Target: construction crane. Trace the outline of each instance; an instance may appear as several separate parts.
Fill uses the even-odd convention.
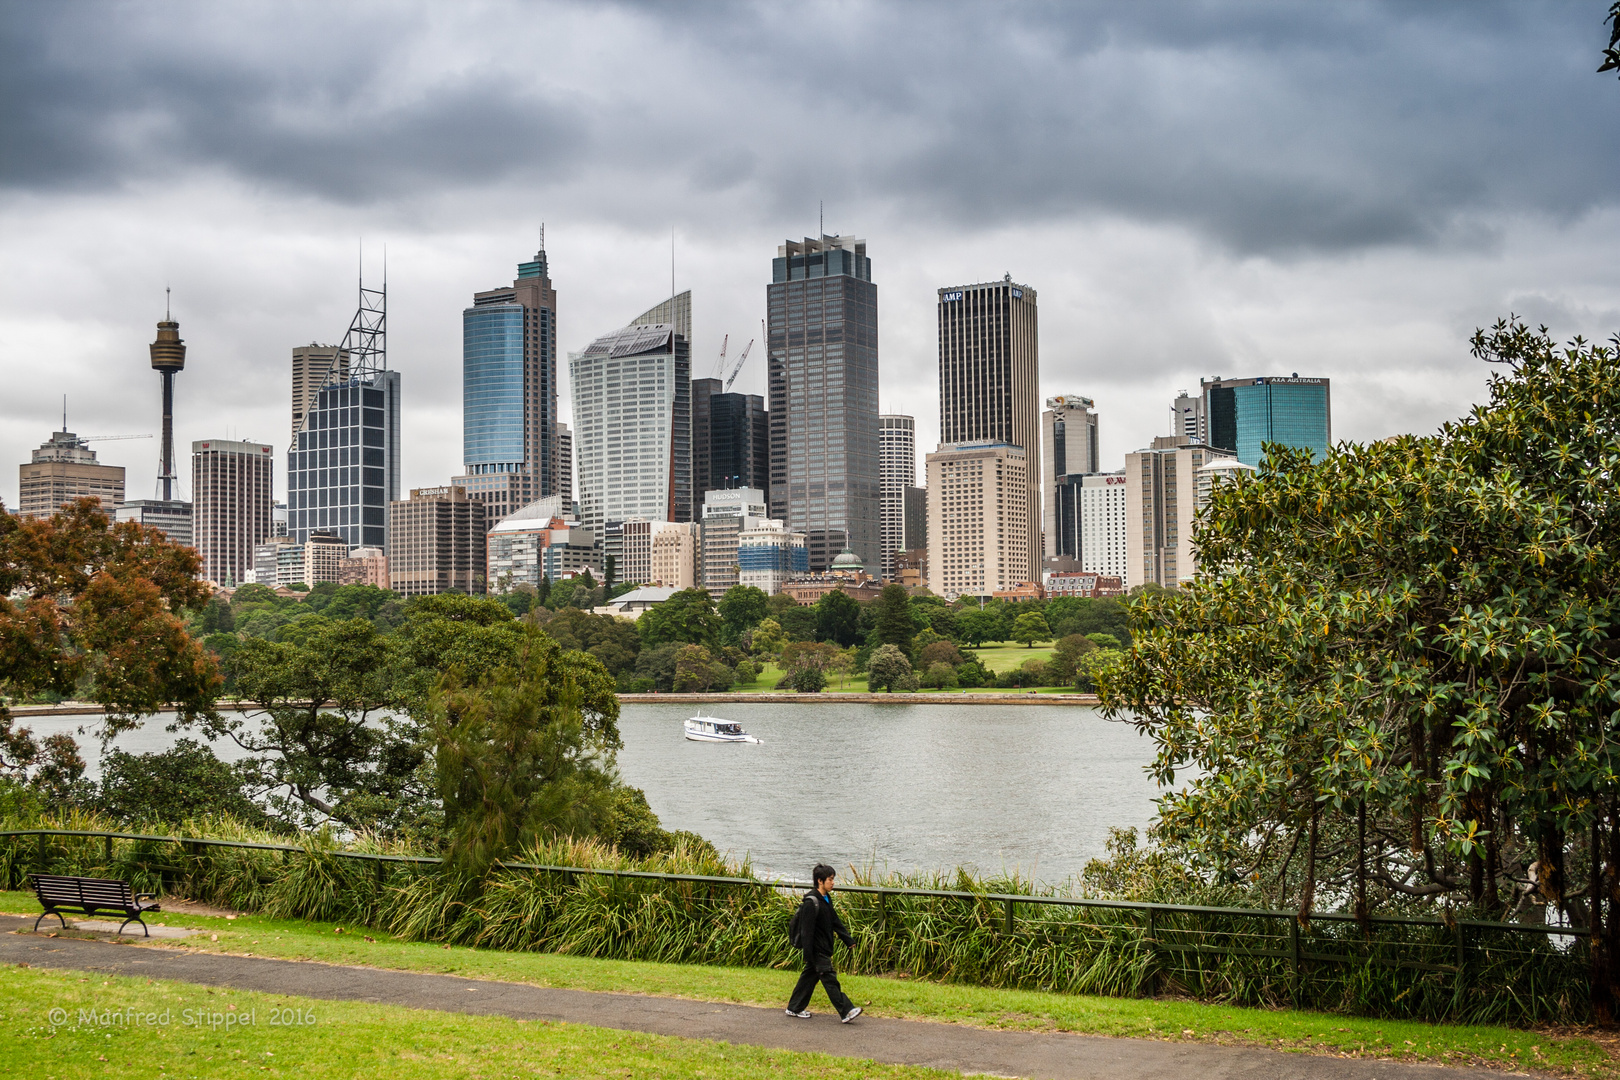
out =
[[[720,350],[718,359],[711,377],[718,377],[725,371],[727,351],[729,343],[729,333],[723,337],[722,346]]]
[[[754,339],[750,339],[737,360],[724,385],[724,392],[729,392],[732,385],[748,356],[754,343]]]
[[[151,434],[131,434],[129,435],[112,435],[80,436],[80,441],[86,442],[93,441],[112,441],[138,439],[149,439],[155,437]]]

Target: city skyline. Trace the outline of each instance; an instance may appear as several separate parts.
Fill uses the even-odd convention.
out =
[[[1080,387],[1109,414],[1101,452],[1108,468],[1163,428],[1167,401],[1212,374],[1308,372],[1335,382],[1334,436],[1361,441],[1435,427],[1484,398],[1487,371],[1466,352],[1469,332],[1507,313],[1602,341],[1620,324],[1612,250],[1620,232],[1620,150],[1611,81],[1591,75],[1595,15],[1583,8],[1331,8],[1234,13],[1198,6],[1020,8],[990,27],[948,10],[920,25],[899,5],[845,9],[740,10],[719,30],[714,13],[547,5],[545,19],[480,18],[395,6],[386,35],[359,32],[361,15],[333,8],[292,24],[257,8],[179,24],[139,5],[109,5],[95,18],[69,18],[51,5],[19,6],[4,30],[15,75],[13,149],[0,173],[0,246],[14,270],[0,294],[0,351],[11,377],[0,410],[0,452],[19,463],[48,436],[64,391],[82,433],[155,434],[158,388],[139,349],[168,284],[194,360],[176,385],[176,445],[221,436],[285,446],[286,351],[344,326],[361,240],[370,278],[386,256],[395,291],[395,366],[409,375],[403,489],[441,483],[460,454],[457,310],[518,253],[535,251],[541,220],[563,300],[558,351],[576,351],[648,296],[668,296],[673,228],[676,287],[702,293],[692,353],[712,358],[726,332],[743,342],[759,328],[758,254],[788,236],[814,233],[823,199],[828,232],[860,232],[880,252],[882,410],[918,416],[918,446],[935,446],[933,290],[944,282],[995,279],[1009,269],[1042,288],[1043,386]],[[152,498],[157,449],[151,442],[106,445],[101,459],[128,469],[128,497]],[[772,61],[788,48],[814,48],[840,79],[784,75]],[[796,149],[812,139],[840,149],[863,168],[806,167]],[[1558,171],[1496,159],[1494,147],[1527,143],[1562,163]],[[592,58],[609,45],[633,77],[603,81]],[[757,355],[733,389],[764,393]],[[1470,55],[1470,64],[1434,65],[1437,51]],[[946,73],[979,72],[971,89]],[[1110,108],[1068,108],[1104,95]],[[137,122],[150,139],[119,138]]]

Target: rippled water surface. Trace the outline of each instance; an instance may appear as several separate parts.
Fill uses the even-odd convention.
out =
[[[987,875],[1013,869],[1050,882],[1079,873],[1087,860],[1102,853],[1109,826],[1145,826],[1151,819],[1158,790],[1143,768],[1152,758],[1152,744],[1125,725],[1104,720],[1094,709],[1072,706],[868,705],[864,704],[703,706],[765,740],[759,745],[694,743],[684,739],[682,721],[700,708],[690,703],[623,706],[619,765],[625,780],[643,789],[666,827],[696,831],[735,856],[749,856],[760,871],[802,878],[818,859],[840,867],[875,863],[899,870],[928,870],[969,866]],[[163,749],[173,741],[159,716],[115,744],[129,753]],[[72,730],[99,717],[31,717],[21,721],[39,734]],[[97,774],[95,741],[81,736],[92,777]],[[228,760],[238,756],[228,744],[215,747]]]

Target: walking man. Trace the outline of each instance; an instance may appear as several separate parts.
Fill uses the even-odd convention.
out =
[[[806,895],[793,920],[796,930],[794,943],[802,948],[805,965],[791,996],[786,1012],[791,1017],[810,1018],[808,1006],[817,981],[821,982],[842,1023],[849,1023],[863,1012],[842,991],[832,964],[835,934],[848,948],[854,945],[853,939],[834,908],[831,895],[835,881],[835,871],[829,865],[819,864],[813,870],[814,889]]]

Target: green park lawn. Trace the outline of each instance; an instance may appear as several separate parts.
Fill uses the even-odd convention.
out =
[[[1025,647],[1022,643],[1005,642],[989,643],[978,648],[962,650],[965,656],[975,656],[990,670],[998,673],[1015,669],[1030,659],[1048,660],[1052,654],[1054,642],[1035,642],[1033,647]]]
[[[1276,1049],[1455,1064],[1481,1063],[1561,1074],[1620,1078],[1620,1072],[1596,1040],[1544,1030],[1439,1025],[1289,1010],[1243,1008],[1175,1000],[1117,998],[975,987],[879,976],[843,976],[846,992],[873,1015],[963,1023],[976,1026],[1268,1046]],[[437,973],[592,991],[648,994],[755,1005],[780,1006],[796,975],[789,971],[594,959],[541,953],[516,953],[400,941],[364,928],[245,915],[233,918],[167,914],[151,921],[203,930],[196,937],[166,942],[165,947]],[[745,1074],[772,1056],[786,1069],[825,1069],[817,1076],[844,1076],[821,1058],[724,1046],[721,1061],[712,1045],[563,1026],[545,1027],[361,1005],[313,1004],[319,1013],[355,1025],[387,1023],[396,1034],[378,1041],[348,1038],[362,1029],[330,1027],[332,1075],[373,1073],[373,1063],[409,1076],[428,1075],[438,1061],[466,1070],[505,1068],[503,1055],[543,1046],[565,1076],[572,1056],[601,1053],[613,1069],[681,1047],[664,1076]],[[64,1004],[52,995],[78,985],[79,972],[60,975],[4,969],[0,1012],[12,1019],[0,1041],[0,1060],[20,1066],[79,1045],[72,1040],[52,1046],[18,1010]],[[184,1075],[215,1075],[190,1063],[211,1049],[221,1074],[273,1049],[279,1068],[307,1061],[324,1070],[327,1057],[284,1059],[283,1047],[213,1039],[137,1048],[187,1055]],[[0,911],[35,914],[41,909],[28,892],[0,892]],[[880,1071],[864,1065],[847,1075],[912,1077],[938,1074],[915,1070]],[[15,1075],[36,1075],[32,1068],[16,1068]]]
[[[532,1075],[569,1078],[658,1077],[673,1080],[770,1076],[920,1080],[954,1075],[930,1069],[882,1065],[837,1057],[544,1021],[529,1021],[202,987],[164,980],[7,966],[0,969],[0,1075],[37,1078],[111,1076],[348,1078],[385,1075],[395,1080]],[[80,1012],[168,1015],[167,1024],[80,1024]],[[252,1022],[225,1026],[225,1018],[252,1017]]]

